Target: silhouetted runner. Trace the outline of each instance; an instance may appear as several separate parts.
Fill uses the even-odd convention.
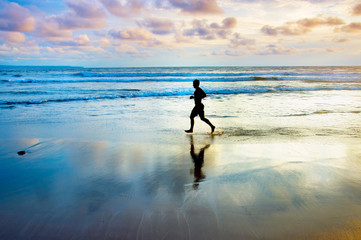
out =
[[[204,106],[202,103],[202,99],[206,97],[206,93],[199,87],[200,83],[200,81],[196,79],[196,80],[193,81],[193,86],[195,89],[194,95],[189,97],[191,98],[189,99],[194,99],[195,105],[191,113],[190,118],[191,122],[191,126],[189,130],[185,130],[186,133],[192,133],[193,131],[194,123],[194,119],[198,114],[202,121],[203,121],[207,123],[211,128],[211,133],[213,133],[215,128],[215,127],[206,117],[205,119]]]

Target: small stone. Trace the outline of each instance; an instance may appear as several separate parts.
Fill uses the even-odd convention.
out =
[[[20,151],[19,150],[18,155],[22,155],[26,154],[26,151]]]

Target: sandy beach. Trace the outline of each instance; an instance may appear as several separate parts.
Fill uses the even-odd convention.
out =
[[[225,140],[226,136],[199,135],[181,136],[178,143],[150,142],[137,143],[106,141],[88,141],[72,139],[45,140],[33,139],[1,141],[2,170],[0,235],[2,239],[229,239],[357,239],[361,233],[360,177],[359,173],[361,156],[359,139],[306,138],[289,141],[273,141],[269,143],[238,142],[233,139]],[[193,144],[195,155],[205,147],[201,174],[190,154]],[[24,156],[17,156],[16,151],[21,146],[25,146],[39,144],[29,149]]]
[[[361,151],[360,98],[359,91],[343,90],[337,91],[319,90],[315,91],[290,91],[273,93],[211,94],[204,100],[206,115],[216,126],[216,132],[211,136],[209,127],[196,117],[194,134],[185,134],[183,130],[189,128],[189,114],[194,104],[187,95],[139,97],[78,101],[55,101],[36,104],[4,104],[0,114],[1,127],[0,148],[0,239],[268,239],[359,239],[361,234]],[[203,82],[205,92],[212,87],[213,83]],[[191,85],[191,82],[178,83],[174,87]],[[90,83],[85,87],[94,88],[102,87]],[[302,83],[282,82],[283,85]],[[112,88],[124,88],[113,84]]]

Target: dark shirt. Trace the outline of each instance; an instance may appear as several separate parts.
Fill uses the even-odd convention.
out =
[[[202,99],[206,97],[206,94],[201,88],[197,87],[194,93],[194,101],[195,105],[201,105],[202,103]]]

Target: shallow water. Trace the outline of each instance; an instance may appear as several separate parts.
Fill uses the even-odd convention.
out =
[[[0,213],[3,219],[0,223],[0,235],[5,239],[46,239],[50,237],[54,239],[74,238],[95,239],[102,238],[113,239],[120,238],[139,239],[143,238],[192,239],[226,238],[233,239],[245,238],[250,239],[278,239],[282,238],[303,239],[315,238],[320,235],[333,238],[335,230],[350,237],[359,234],[361,206],[360,202],[361,192],[360,188],[361,152],[359,148],[360,141],[355,139],[336,140],[313,137],[284,142],[262,143],[218,143],[224,136],[191,135],[182,137],[183,144],[107,142],[103,141],[85,141],[65,139],[55,141],[31,139],[20,141],[5,141],[1,143],[1,162]],[[40,143],[27,149],[27,155],[16,156],[16,146],[29,146]],[[193,145],[194,160],[191,155]],[[203,159],[200,153],[203,148]]]

